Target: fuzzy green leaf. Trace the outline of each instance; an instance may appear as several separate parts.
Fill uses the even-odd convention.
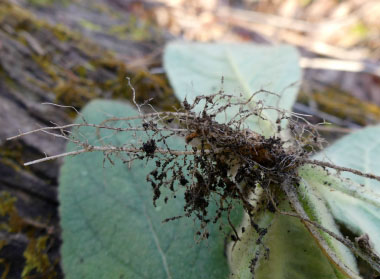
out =
[[[347,172],[343,172],[340,175],[351,180],[341,180],[339,184],[335,185],[320,183],[319,190],[327,202],[335,218],[346,225],[354,232],[359,235],[367,233],[376,252],[380,255],[380,182]],[[316,157],[317,159],[326,160],[340,166],[351,168],[365,172],[380,175],[380,126],[372,126],[346,136],[336,142]],[[330,172],[335,172],[331,169]]]
[[[334,268],[323,253],[311,235],[299,219],[293,217],[276,214],[276,215],[266,238],[265,243],[270,250],[268,261],[262,258],[257,267],[256,274],[256,279],[283,279],[288,278],[299,279],[314,278],[312,279],[325,278],[339,278]]]
[[[243,221],[239,230],[240,241],[236,242],[230,242],[228,246],[228,251],[230,270],[230,279],[248,279],[253,277],[251,266],[251,261],[254,259],[255,255],[264,255],[263,246],[257,245],[257,241],[259,237],[258,233],[254,229],[249,222],[249,218],[246,213]],[[259,214],[256,214],[255,219],[256,224],[261,228],[266,228],[270,225],[273,220],[274,215],[268,212],[261,211]],[[242,233],[242,228],[244,228],[244,233]]]
[[[318,223],[330,231],[342,237],[338,227],[335,222],[331,210],[327,207],[326,203],[321,194],[321,185],[336,185],[341,183],[341,180],[337,177],[330,175],[319,167],[306,165],[299,169],[299,174],[302,179],[298,190],[299,192],[299,199],[308,218]],[[331,260],[337,264],[342,272],[349,275],[353,278],[358,277],[358,271],[355,258],[350,250],[340,242],[323,231],[318,231],[321,237],[321,241],[325,243],[325,246],[321,245]]]
[[[166,218],[183,214],[184,198],[180,189],[176,194],[177,198],[170,199],[166,205],[161,199],[157,201],[157,207],[152,206],[152,186],[145,181],[147,173],[155,168],[154,162],[134,161],[131,169],[113,156],[113,166],[106,160],[103,167],[103,154],[94,152],[66,159],[61,171],[59,194],[63,243],[61,253],[65,278],[95,278],[99,279],[118,278],[227,278],[229,273],[227,261],[224,255],[224,242],[225,234],[219,231],[217,225],[209,225],[210,238],[196,244],[196,231],[199,227],[192,219],[184,218],[167,223],[161,223]],[[117,102],[105,101],[93,101],[83,110],[83,115],[88,122],[96,124],[111,116],[125,117],[138,114],[131,106]],[[140,144],[130,135],[123,133],[102,132],[101,136],[105,144],[121,145],[126,142]],[[95,130],[90,128],[82,128],[72,131],[79,137],[87,138],[90,144],[102,144],[95,136]],[[175,148],[184,147],[181,139],[175,139],[167,142]],[[75,150],[74,144],[68,144],[67,151]],[[173,194],[162,190],[162,196]],[[125,127],[126,124],[117,123],[119,127]]]
[[[258,251],[258,256],[254,271],[255,279],[284,279],[288,278],[303,279],[311,278],[320,279],[330,278],[334,279],[343,278],[347,278],[342,273],[337,270],[322,251],[315,240],[298,218],[271,213],[267,211],[256,214],[255,222],[262,228],[268,228],[268,231],[263,240],[265,247],[257,245],[258,235],[252,227],[247,226],[248,230],[241,236],[242,241],[237,242],[234,247],[230,246],[230,266],[232,279],[252,279],[251,262]],[[282,210],[291,211],[284,201],[282,205]],[[265,248],[269,248],[269,252],[266,256]]]
[[[260,106],[257,102],[261,101],[265,105],[290,111],[296,99],[301,79],[301,71],[298,65],[298,53],[294,47],[282,45],[273,47],[250,44],[232,44],[222,43],[214,44],[175,42],[166,47],[164,55],[164,66],[170,81],[178,98],[182,101],[186,98],[191,104],[197,96],[213,94],[223,89],[226,94],[241,95],[247,99],[255,92],[264,89],[275,93],[280,96],[264,93],[255,95],[250,105],[254,108]],[[274,124],[278,117],[278,111],[272,110],[264,110],[262,114],[268,121],[263,121],[252,117],[244,122],[252,130],[267,136],[275,133]],[[237,108],[232,108],[226,112],[227,120],[237,113]],[[224,78],[223,87],[220,81]],[[225,121],[225,118],[220,118],[219,121]],[[281,124],[286,125],[285,121]]]

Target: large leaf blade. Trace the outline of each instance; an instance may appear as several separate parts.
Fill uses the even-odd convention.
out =
[[[103,154],[94,152],[66,159],[61,171],[59,196],[60,202],[61,224],[63,231],[62,259],[64,272],[67,278],[227,278],[229,273],[226,259],[223,253],[225,235],[219,231],[217,226],[209,225],[210,238],[198,244],[195,241],[197,226],[191,219],[184,218],[162,225],[162,220],[168,217],[180,215],[183,210],[184,200],[180,190],[176,193],[177,199],[170,199],[166,205],[162,200],[157,200],[157,207],[153,207],[151,186],[145,181],[146,174],[153,169],[152,162],[134,162],[131,169],[113,157],[115,166],[110,166],[107,162],[102,166]],[[138,114],[129,105],[108,101],[94,101],[84,109],[83,115],[89,123],[99,123],[109,116],[129,116]],[[104,144],[120,145],[136,140],[120,133],[109,137],[102,133]],[[88,139],[90,144],[100,144],[93,129],[83,127],[76,131],[76,136]],[[176,138],[173,142],[167,141],[174,146],[180,148],[182,141]],[[69,144],[68,151],[75,149],[75,145]]]
[[[279,116],[279,110],[286,110],[290,111],[299,88],[293,84],[301,79],[297,53],[293,48],[286,46],[269,47],[246,44],[204,44],[172,43],[165,49],[164,63],[169,79],[178,97],[182,100],[186,99],[191,103],[198,95],[208,95],[216,92],[221,88],[220,77],[224,76],[223,91],[227,93],[248,98],[255,92],[264,89],[279,94],[256,94],[251,105],[254,109],[261,104],[275,109],[263,110],[262,115],[269,121],[262,121],[254,119],[245,123],[250,129],[268,136],[275,134],[274,124]],[[267,267],[272,268],[273,263],[277,263],[275,273],[269,273],[276,278],[286,278],[287,274],[292,274],[298,278],[308,278],[312,275],[316,278],[325,278],[326,274],[335,275],[336,271],[313,240],[310,244],[311,236],[299,221],[288,220],[289,217],[277,216],[273,221],[274,225],[269,230],[268,236],[265,237],[268,246],[275,243],[272,248],[272,260],[266,261],[261,256],[258,270],[259,278],[265,278]],[[252,274],[248,265],[260,248],[256,243],[258,236],[252,227],[247,226],[247,231],[241,236],[242,240],[236,243],[230,251],[230,265],[233,278],[251,278]],[[282,236],[289,226],[296,226],[295,223],[299,224],[297,238],[289,238],[285,240]],[[256,222],[264,226],[268,226],[274,216],[267,212],[261,212]],[[302,254],[302,245],[308,247],[313,246],[311,258],[297,257],[297,254]],[[290,247],[299,247],[294,249],[292,266],[278,263],[289,263],[287,256]],[[235,115],[236,110],[226,111],[227,119],[216,119],[223,122]],[[306,273],[298,272],[299,267],[303,267]],[[324,266],[326,270],[320,272],[319,266]],[[290,242],[295,245],[287,246]]]
[[[279,46],[260,46],[252,44],[230,44],[224,43],[212,44],[173,42],[166,47],[164,55],[164,66],[170,81],[178,98],[183,101],[186,97],[190,104],[197,96],[217,93],[221,88],[221,77],[224,77],[223,89],[227,94],[242,95],[247,99],[254,93],[262,89],[279,94],[277,95],[264,93],[256,95],[251,103],[252,107],[258,106],[258,102],[262,102],[265,106],[269,106],[290,111],[296,99],[301,79],[301,71],[298,65],[298,54],[295,48],[283,45]],[[268,136],[273,135],[275,131],[274,124],[280,113],[274,109],[262,111],[262,115],[269,121],[264,121],[254,118],[248,119],[245,124],[252,130]],[[227,113],[227,119],[236,114],[237,110],[232,108]],[[226,121],[221,116],[220,121]]]

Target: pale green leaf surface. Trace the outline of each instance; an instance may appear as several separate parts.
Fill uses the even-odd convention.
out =
[[[380,126],[370,126],[348,135],[335,142],[335,143],[316,156],[316,159],[324,159],[340,166],[351,168],[365,172],[380,175]],[[368,179],[351,173],[345,172],[343,176],[351,179],[357,183],[364,185],[364,188],[368,188],[379,195],[380,195],[380,181]]]
[[[341,176],[351,179],[354,183],[347,180],[342,180],[340,184],[332,189],[327,185],[320,183],[320,192],[326,200],[335,218],[346,225],[359,235],[367,232],[376,252],[380,255],[380,182],[359,176],[346,172],[341,172]],[[365,128],[359,131],[346,136],[336,142],[317,156],[315,159],[326,160],[340,166],[347,167],[374,174],[380,175],[380,126],[374,126]]]
[[[299,199],[306,213],[311,220],[315,221],[330,231],[340,236],[342,236],[330,210],[327,206],[320,191],[322,185],[334,185],[342,182],[336,177],[327,175],[327,173],[320,168],[315,166],[304,166],[299,169],[299,174],[302,179],[299,188]],[[339,261],[342,263],[341,266],[350,273],[358,274],[358,271],[355,258],[350,250],[345,246],[334,238],[324,232],[320,231],[320,233],[327,244],[330,250],[325,252],[329,254],[334,253]]]
[[[270,249],[269,258],[265,259],[262,246],[259,260],[256,266],[255,275],[255,279],[306,279],[310,278],[317,279],[330,279],[345,278],[334,268],[305,227],[297,218],[267,212],[258,215],[260,216],[256,221],[260,227],[269,227],[268,232],[265,236],[264,240],[265,246]],[[258,236],[252,227],[248,227],[246,233],[241,236],[242,241],[237,243],[231,253],[232,257],[230,260],[232,274],[231,279],[251,279],[250,263],[254,256],[258,248],[256,241]]]
[[[177,191],[177,199],[171,198],[166,206],[161,199],[157,202],[157,207],[153,207],[151,185],[146,182],[146,175],[153,167],[153,162],[134,161],[131,169],[114,157],[114,167],[106,161],[103,168],[103,154],[94,152],[65,159],[61,172],[59,194],[63,243],[61,251],[64,274],[66,279],[105,278],[174,278],[227,278],[229,273],[227,261],[223,254],[225,234],[219,232],[217,226],[209,225],[210,238],[196,244],[196,230],[200,227],[191,219],[185,218],[163,224],[162,220],[166,218],[181,215],[183,211],[184,200],[181,191]],[[93,101],[84,109],[83,114],[88,123],[99,123],[107,117],[137,115],[136,111],[129,105],[108,101]],[[136,140],[126,134],[120,133],[103,139],[108,144],[120,145]],[[95,130],[90,128],[80,128],[80,132],[74,131],[79,137],[87,138],[90,144],[100,144],[95,135]],[[180,148],[183,140],[175,139],[175,143],[171,142],[172,146]],[[73,144],[68,144],[68,151],[76,149]],[[110,132],[101,134],[104,136]]]
[[[256,279],[305,279],[312,278],[317,279],[328,278],[332,279],[336,278],[340,278],[335,272],[334,268],[318,246],[316,242],[306,228],[297,218],[281,215],[276,215],[273,223],[268,233],[265,243],[270,250],[269,260],[261,259],[261,260],[256,272]]]
[[[379,208],[344,193],[336,191],[332,191],[326,187],[324,187],[320,190],[324,197],[327,201],[334,217],[341,222],[345,224],[357,235],[368,234],[370,241],[378,255],[380,255],[380,218],[379,214],[380,210]]]
[[[254,229],[249,223],[247,213],[239,230],[239,236],[241,240],[237,242],[230,242],[228,247],[228,251],[230,270],[230,279],[245,279],[252,278],[252,273],[250,268],[251,262],[257,253],[265,253],[262,250],[262,246],[257,245],[256,242],[258,239],[258,234]],[[262,228],[268,227],[271,223],[273,219],[273,214],[266,212],[261,211],[257,215],[255,221],[258,226]],[[246,228],[244,234],[241,230],[242,227]]]
[[[241,95],[247,99],[255,92],[264,89],[280,95],[280,97],[269,94],[257,94],[251,103],[252,108],[256,106],[255,102],[262,101],[264,105],[284,109],[290,111],[296,99],[301,79],[301,72],[298,61],[298,53],[294,47],[282,45],[278,46],[261,46],[253,44],[201,43],[175,42],[167,45],[164,55],[164,66],[170,81],[178,98],[182,101],[186,98],[191,104],[198,95],[208,95],[216,93],[221,89],[221,77],[224,77],[223,89],[226,94]],[[275,132],[273,124],[278,117],[278,112],[274,110],[264,110],[263,115],[268,121],[261,121],[252,117],[245,122],[247,128],[265,135],[271,135]],[[217,120],[223,122],[232,118],[237,113],[237,108],[227,111],[225,120],[224,115]]]

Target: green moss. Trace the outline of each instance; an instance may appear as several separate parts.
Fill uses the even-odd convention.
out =
[[[71,1],[67,0],[27,0],[28,3],[32,5],[39,6],[47,6],[51,5],[55,3],[61,4],[65,4],[65,5],[69,3]]]
[[[160,36],[160,29],[151,21],[147,19],[143,19],[131,14],[127,22],[123,24],[113,26],[109,28],[108,32],[113,35],[122,40],[128,39],[134,41],[141,41],[152,40]]]
[[[88,101],[97,97],[98,96],[95,92],[91,86],[82,85],[78,82],[74,80],[64,81],[60,80],[57,84],[53,91],[56,95],[56,101],[57,103],[70,105],[76,107],[83,107]]]
[[[51,58],[48,56],[33,55],[32,58],[41,68],[44,72],[48,74],[54,81],[58,81],[59,80],[59,76],[58,71],[59,71],[56,67],[56,66],[51,63]]]
[[[0,146],[0,162],[13,168],[17,170],[20,170],[22,165],[23,165],[22,155],[23,149],[21,144],[17,142],[8,143],[8,142]]]
[[[173,93],[165,76],[151,75],[147,70],[130,69],[111,52],[83,38],[76,33],[60,25],[52,25],[36,18],[28,11],[17,6],[6,3],[0,3],[0,22],[6,22],[18,33],[22,31],[28,32],[33,38],[50,38],[55,41],[64,41],[73,46],[80,54],[88,60],[78,65],[74,65],[68,69],[56,62],[65,57],[60,48],[50,49],[48,54],[42,55],[35,54],[24,59],[32,59],[27,63],[34,63],[47,77],[37,79],[32,76],[27,76],[27,81],[48,93],[53,92],[56,96],[55,102],[66,105],[72,105],[78,108],[83,107],[89,100],[105,96],[120,99],[127,99],[131,100],[132,92],[125,77],[131,77],[133,85],[138,93],[137,99],[140,103],[152,98],[152,104],[163,110],[173,110],[173,105],[179,108],[179,104]],[[139,31],[143,33],[150,28],[148,23],[142,23],[132,16],[126,27],[131,36],[139,37]],[[23,36],[17,36],[13,39],[28,45]],[[114,27],[113,32],[125,32],[124,25],[119,28]],[[98,75],[104,75],[104,71],[108,73],[104,76],[112,76],[106,80],[100,80]],[[136,30],[136,35],[130,30]]]
[[[77,33],[73,31],[69,30],[63,25],[60,24],[52,25],[44,21],[37,18],[31,13],[27,10],[19,6],[10,3],[5,0],[0,3],[0,23],[5,22],[9,25],[12,26],[15,31],[16,35],[21,31],[24,31],[32,33],[37,32],[40,30],[47,30],[53,34],[59,41],[66,41],[72,38],[79,39],[81,36]]]
[[[43,274],[43,278],[50,279],[56,278],[57,274],[54,269],[54,267],[50,261],[48,256],[46,252],[47,252],[47,244],[49,240],[49,237],[45,235],[37,238],[31,238],[25,251],[24,252],[24,257],[26,261],[24,268],[22,272],[22,279],[32,278],[36,272],[39,274]]]
[[[9,76],[0,63],[0,77],[1,81],[5,83],[5,85],[10,86],[8,87],[13,88],[17,86],[16,82],[11,78]]]
[[[4,267],[3,274],[2,272],[1,279],[6,279],[8,275],[10,270],[10,266],[11,266],[9,262],[6,259],[0,258],[0,265],[1,263]],[[5,245],[5,240],[2,240],[1,243]],[[1,245],[0,249],[0,251],[2,247]]]
[[[10,233],[18,233],[22,231],[25,225],[22,219],[19,215],[15,206],[15,203],[17,199],[7,192],[0,192],[0,216],[5,217],[7,217],[7,222],[2,222],[0,225],[0,230],[4,230]]]
[[[6,220],[0,224],[0,230],[7,231],[8,233],[15,234],[24,233],[28,238],[28,244],[23,254],[26,261],[22,273],[22,278],[26,279],[31,278],[48,278],[46,279],[56,278],[57,274],[55,270],[54,264],[52,264],[47,253],[48,246],[47,244],[50,240],[50,235],[36,236],[34,228],[30,228],[29,224],[20,216],[15,205],[17,198],[11,195],[9,192],[4,191],[0,193],[0,216],[6,218]],[[2,278],[6,278],[6,275],[10,269],[10,263],[8,263],[7,259],[0,259],[0,263],[5,266],[5,270],[3,273]],[[8,244],[5,240],[0,240],[0,250]]]
[[[138,21],[136,17],[132,15],[131,15],[128,22],[125,24],[112,26],[109,30],[109,33],[114,35],[118,37],[118,38],[122,40],[126,39],[130,39],[134,41],[141,41],[146,40],[151,38],[151,33],[149,29],[149,23],[145,22]]]
[[[92,66],[88,63],[87,64],[81,65],[79,65],[74,68],[74,72],[81,78],[85,79],[86,78],[89,71],[93,71],[94,70]]]
[[[68,30],[65,26],[61,24],[58,24],[53,26],[47,25],[47,27],[54,35],[59,41],[63,42],[68,41],[72,38],[75,38],[77,39],[81,36],[77,33],[72,31],[68,31]]]
[[[113,18],[120,18],[122,17],[118,10],[116,10],[107,5],[106,5],[102,3],[96,3],[94,2],[92,6],[92,8],[96,11],[100,13],[105,14],[110,17]]]
[[[316,92],[312,94],[306,94],[302,92],[298,97],[298,101],[306,104],[311,100],[317,103],[319,109],[330,114],[338,117],[342,119],[347,119],[362,125],[374,124],[380,121],[380,107],[374,104],[367,102],[365,102],[343,91],[336,89],[332,88],[325,91],[320,92]]]
[[[90,21],[83,19],[82,18],[79,22],[80,25],[86,29],[93,31],[102,31],[102,26],[96,24]]]
[[[132,91],[129,86],[126,77],[131,77],[131,82],[137,93],[137,101],[141,103],[149,99],[153,99],[151,103],[163,110],[173,111],[173,107],[179,108],[180,104],[173,94],[173,91],[165,77],[151,74],[147,71],[143,70],[133,70],[135,71],[128,70],[125,64],[117,60],[108,58],[105,58],[92,61],[92,65],[96,68],[103,68],[109,71],[116,73],[116,77],[112,79],[99,82],[99,85],[102,90],[111,92],[113,98],[122,98],[131,100],[132,96]]]

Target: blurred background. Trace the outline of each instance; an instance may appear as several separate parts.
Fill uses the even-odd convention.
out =
[[[138,94],[139,102],[153,97],[153,103],[158,110],[172,110],[180,105],[167,81],[162,65],[162,54],[165,43],[170,40],[181,39],[205,42],[223,41],[230,42],[251,42],[259,44],[271,44],[284,43],[296,46],[300,53],[300,66],[305,70],[300,93],[294,111],[312,115],[314,122],[328,121],[333,124],[321,131],[331,141],[362,126],[378,123],[380,116],[380,0],[358,0],[229,0],[167,0],[147,1],[109,0],[0,0],[0,270],[1,278],[63,278],[59,257],[60,235],[57,194],[58,176],[61,160],[24,167],[24,162],[65,151],[65,141],[44,134],[34,135],[10,142],[5,139],[18,133],[54,123],[63,124],[72,122],[75,116],[72,110],[41,104],[47,102],[81,108],[93,98],[131,99],[131,92],[125,77],[129,76]]]

